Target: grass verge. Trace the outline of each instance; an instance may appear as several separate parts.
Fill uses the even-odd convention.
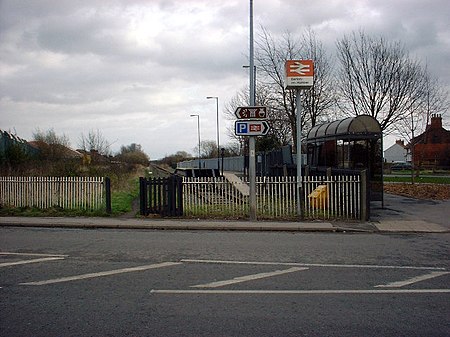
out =
[[[73,217],[82,216],[91,217],[116,216],[133,211],[132,209],[133,200],[139,197],[139,176],[148,175],[148,174],[143,168],[127,172],[122,172],[119,174],[110,174],[111,180],[111,198],[112,214],[106,213],[106,205],[100,209],[96,210],[82,209],[65,209],[58,206],[54,206],[49,208],[43,209],[35,207],[9,207],[0,204],[0,216],[16,216],[39,217]]]
[[[111,195],[111,203],[113,215],[118,215],[130,212],[132,211],[132,205],[134,200],[139,197],[139,177],[134,177],[129,180],[126,188],[118,190],[112,190]]]
[[[414,178],[414,182],[417,183],[440,184],[450,184],[450,176],[420,176]],[[384,176],[384,182],[410,183],[411,183],[411,176],[405,176],[407,175],[403,176]]]
[[[53,206],[53,207],[42,209],[35,207],[19,207],[15,208],[9,207],[0,207],[0,216],[14,216],[37,217],[75,217],[82,216],[91,217],[110,216],[107,214],[105,209],[95,210],[66,209],[57,206]]]

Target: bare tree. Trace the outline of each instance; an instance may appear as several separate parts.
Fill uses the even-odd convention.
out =
[[[56,145],[54,144],[65,146],[70,146],[70,142],[68,137],[65,134],[61,135],[57,135],[53,128],[46,130],[48,131],[43,131],[38,128],[37,128],[35,132],[33,132],[33,139],[36,141],[41,141],[51,145]]]
[[[110,147],[111,145],[106,139],[103,135],[100,130],[97,129],[96,131],[92,130],[89,131],[88,135],[81,134],[78,144],[79,148],[85,151],[96,151],[102,155],[110,155],[111,153]]]
[[[249,101],[249,92],[248,87],[239,91],[232,97],[230,101],[226,103],[224,107],[224,111],[225,117],[229,120],[233,121],[236,119],[235,112],[238,107],[243,106],[247,106]],[[239,154],[244,154],[243,151],[245,144],[246,138],[244,137],[237,136],[234,131],[234,124],[230,125],[232,126],[227,127],[227,135],[239,150]],[[196,149],[198,152],[198,145]]]
[[[202,159],[203,158],[216,158],[218,157],[217,150],[217,144],[215,141],[211,140],[203,140],[205,141],[201,141],[201,146],[200,151]],[[194,149],[197,151],[198,154],[198,146]]]
[[[43,131],[38,128],[33,134],[33,138],[38,144],[40,151],[41,157],[45,159],[57,160],[63,158],[68,149],[67,149],[70,145],[69,138],[65,135],[57,135],[53,128]]]
[[[427,125],[429,125],[431,116],[434,114],[443,114],[448,111],[449,106],[448,93],[440,83],[439,80],[431,75],[426,66],[423,72],[423,81],[421,81],[421,86],[418,91],[418,95],[420,96],[420,100],[409,112],[405,117],[397,122],[395,126],[396,133],[401,137],[406,140],[409,145],[408,148],[411,157],[414,158],[414,138],[427,130]],[[412,182],[414,182],[414,176],[412,173]],[[418,174],[420,167],[417,167],[418,170],[416,174]]]
[[[314,127],[318,122],[322,122],[329,118],[329,114],[336,105],[336,96],[333,82],[334,78],[333,73],[333,68],[331,65],[330,58],[327,54],[321,42],[317,38],[313,30],[309,29],[304,33],[302,40],[302,57],[306,59],[310,59],[314,60],[314,67],[315,71],[312,89],[307,91],[302,91],[303,95],[302,100],[302,109],[304,113],[305,124],[310,127]]]
[[[130,163],[137,164],[147,165],[150,159],[149,158],[147,154],[143,151],[141,145],[139,144],[133,143],[127,146],[121,146],[121,150],[120,151],[116,156],[116,158],[124,162]]]
[[[301,38],[295,38],[290,33],[286,33],[279,38],[274,38],[266,29],[262,28],[262,33],[257,40],[256,57],[258,68],[258,81],[271,88],[268,98],[272,115],[275,120],[273,128],[278,128],[280,135],[289,132],[289,140],[296,146],[296,106],[295,91],[285,89],[285,61],[292,59],[313,59],[315,67],[315,75],[312,88],[308,90],[301,90],[302,100],[302,130],[314,126],[319,120],[324,119],[336,100],[331,84],[332,78],[332,68],[321,42],[317,39],[312,30],[307,30]]]
[[[271,137],[277,139],[279,144],[284,145],[288,144],[291,140],[290,133],[290,129],[283,116],[280,116],[278,109],[272,109],[273,105],[273,88],[272,88],[265,84],[257,83],[255,99],[255,104],[258,106],[265,106],[269,108],[269,120],[270,130],[268,135],[263,137]],[[229,120],[236,120],[235,112],[238,107],[248,106],[249,98],[249,89],[246,87],[237,92],[233,98],[226,104],[224,109],[225,115]],[[232,124],[228,129],[228,135],[232,142],[233,152],[237,152],[239,154],[246,154],[246,148],[248,137],[235,135],[234,124]],[[257,143],[257,148],[259,140],[258,136]]]
[[[423,99],[424,72],[418,61],[411,59],[403,46],[398,42],[389,42],[382,37],[376,38],[368,36],[362,31],[358,34],[354,33],[350,38],[346,36],[337,42],[337,49],[340,65],[338,85],[342,101],[342,109],[351,115],[367,114],[377,119],[384,133],[393,132],[397,123],[419,109]]]
[[[280,39],[276,40],[273,37],[265,28],[261,28],[262,33],[256,41],[255,57],[258,65],[258,81],[263,83],[271,88],[270,110],[272,118],[274,118],[282,125],[287,126],[288,137],[292,143],[296,143],[296,127],[295,104],[295,98],[292,91],[285,89],[284,71],[284,67],[286,60],[299,58],[300,51],[299,40],[294,40],[290,33],[284,34]]]
[[[422,96],[424,101],[423,104],[425,108],[427,119],[427,125],[430,121],[431,115],[436,114],[443,114],[447,113],[450,107],[449,94],[445,87],[441,84],[438,78],[432,76],[429,72],[427,67],[425,68],[424,87],[423,85],[424,92]]]

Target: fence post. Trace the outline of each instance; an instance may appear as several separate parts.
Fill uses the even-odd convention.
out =
[[[111,181],[109,177],[105,177],[104,179],[105,185],[105,192],[106,208],[106,212],[107,214],[111,214],[112,213],[111,198]]]
[[[145,178],[141,177],[139,178],[140,190],[140,215],[146,216],[147,208],[147,182]]]
[[[368,201],[368,196],[367,175],[367,170],[363,170],[360,174],[361,179],[360,180],[361,187],[360,191],[361,191],[360,201],[361,217],[360,221],[366,221],[369,219],[368,214],[369,214],[368,210],[369,206]]]
[[[167,200],[165,200],[165,204],[167,205],[167,209],[165,210],[166,214],[163,215],[174,215],[176,211],[176,185],[175,176],[171,176],[170,178],[165,181],[167,188]]]
[[[178,176],[176,178],[177,193],[176,196],[177,196],[178,212],[177,216],[182,216],[183,214],[183,178]]]

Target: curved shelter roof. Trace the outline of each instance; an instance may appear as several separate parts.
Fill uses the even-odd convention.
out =
[[[381,138],[382,134],[380,125],[376,119],[369,115],[360,115],[355,117],[351,117],[315,126],[308,133],[306,142],[313,142],[319,140],[357,139],[374,139]]]

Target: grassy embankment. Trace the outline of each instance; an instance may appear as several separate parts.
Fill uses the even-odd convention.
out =
[[[0,216],[118,216],[125,213],[129,213],[133,211],[133,201],[139,197],[139,176],[148,176],[148,170],[142,166],[129,166],[125,169],[119,169],[116,167],[104,167],[101,169],[91,169],[90,172],[84,172],[84,176],[108,176],[111,180],[111,198],[112,214],[106,214],[106,206],[98,210],[74,209],[66,209],[56,206],[46,209],[42,209],[35,207],[7,207],[0,205]]]

